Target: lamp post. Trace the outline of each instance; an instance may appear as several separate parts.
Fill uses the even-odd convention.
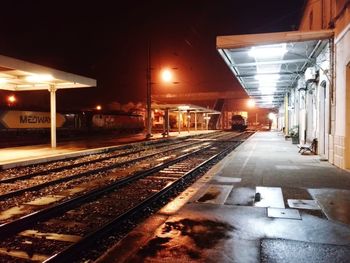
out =
[[[152,100],[152,90],[151,83],[152,85],[151,78],[151,53],[150,42],[148,42],[147,68],[146,77],[147,81],[146,85],[147,89],[147,102],[146,100],[147,106],[147,122],[146,124],[147,128],[146,139],[148,139],[152,137]],[[161,72],[161,77],[164,82],[171,82],[172,78],[172,72],[168,69],[163,69]]]
[[[150,42],[148,42],[148,47],[147,66],[147,70],[146,75],[147,81],[146,86],[147,84],[147,102],[146,100],[147,106],[147,128],[146,139],[150,139],[148,138],[152,137],[152,119],[151,102],[151,66],[150,47]]]

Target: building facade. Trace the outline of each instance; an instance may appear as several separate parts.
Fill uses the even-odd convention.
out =
[[[299,81],[298,86],[291,90],[287,97],[289,97],[288,106],[290,112],[289,123],[299,126],[301,142],[313,138],[317,138],[318,142],[318,153],[340,168],[346,169],[350,168],[350,0],[322,0],[318,1],[308,0],[305,5],[303,15],[301,19],[299,30],[304,32],[318,30],[334,30],[334,35],[316,56],[314,65],[306,70],[302,80]]]

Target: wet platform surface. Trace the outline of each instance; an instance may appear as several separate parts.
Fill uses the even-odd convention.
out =
[[[97,262],[240,262],[244,263],[273,262],[349,262],[350,250],[350,173],[339,169],[326,162],[320,160],[318,155],[299,155],[297,146],[285,140],[283,135],[276,132],[258,132],[214,167],[204,176],[170,203],[133,230],[130,234],[108,251]],[[277,213],[277,217],[269,216],[269,210],[273,213]],[[261,194],[259,199],[255,198],[257,193]]]

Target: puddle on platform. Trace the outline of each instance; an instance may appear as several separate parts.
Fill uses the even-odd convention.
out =
[[[173,260],[175,258],[180,261],[197,260],[201,258],[203,252],[207,249],[215,248],[220,242],[231,238],[231,233],[236,229],[231,225],[224,222],[209,220],[199,220],[189,219],[185,218],[177,221],[167,222],[159,229],[160,231],[156,237],[148,241],[148,243],[137,252],[136,259],[133,258],[132,262],[143,262],[143,259],[151,257],[156,259],[161,259],[166,263],[168,258]]]
[[[210,186],[206,192],[196,201],[198,202],[205,203],[220,204],[224,204],[227,198],[232,190],[233,186],[225,185],[212,185],[214,186]]]

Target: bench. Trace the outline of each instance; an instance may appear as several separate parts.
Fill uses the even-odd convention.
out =
[[[299,153],[303,154],[309,151],[310,152],[316,154],[317,144],[317,140],[318,139],[314,138],[311,143],[312,144],[303,144],[303,145],[301,144],[297,145],[299,149]]]

